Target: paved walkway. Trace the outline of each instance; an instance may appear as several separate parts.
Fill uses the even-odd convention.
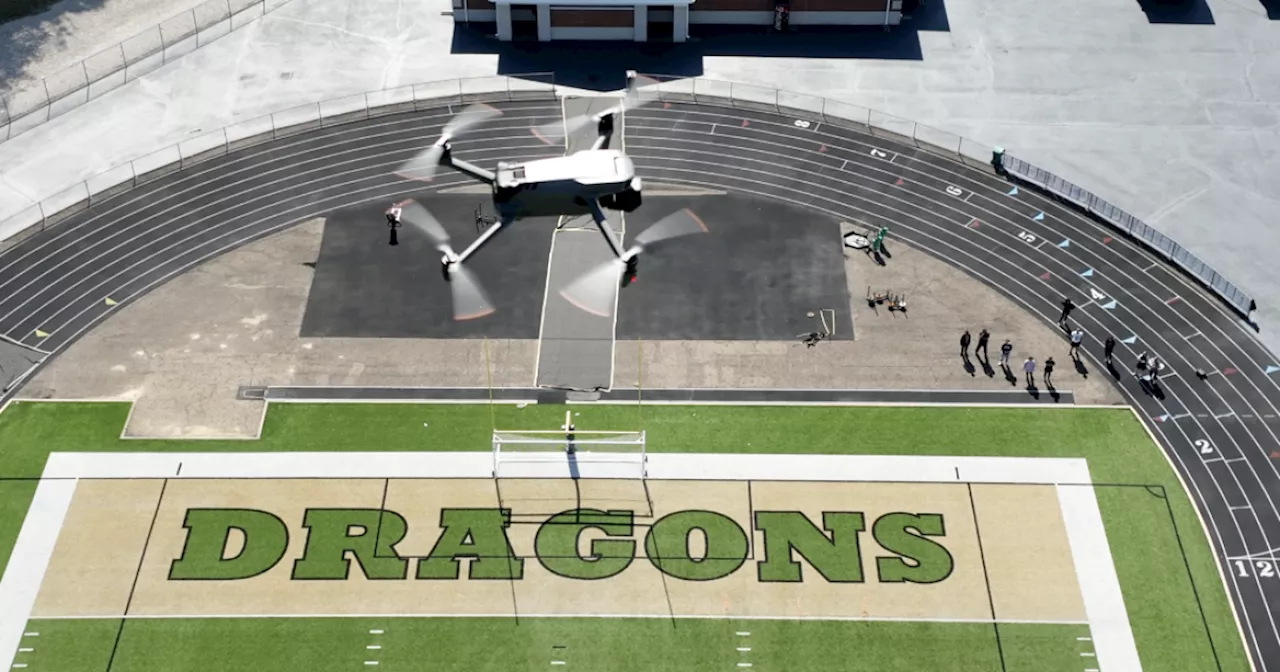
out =
[[[1280,249],[1280,231],[1270,225],[1280,207],[1280,172],[1276,171],[1280,90],[1280,26],[1268,19],[1260,0],[1208,0],[1211,25],[1151,24],[1136,0],[1016,3],[976,0],[934,0],[928,11],[888,37],[870,34],[839,49],[810,42],[807,58],[743,58],[729,53],[699,57],[696,45],[666,65],[649,58],[654,70],[677,71],[822,95],[906,117],[990,144],[999,144],[1100,194],[1154,224],[1257,297],[1264,340],[1280,352],[1280,288],[1280,270],[1262,250]],[[100,100],[0,146],[0,219],[22,209],[33,201],[115,165],[209,129],[293,105],[402,84],[539,66],[537,59],[486,54],[451,55],[454,28],[444,3],[391,0],[296,0],[266,18]],[[762,42],[735,50],[739,53],[779,53],[778,44]]]

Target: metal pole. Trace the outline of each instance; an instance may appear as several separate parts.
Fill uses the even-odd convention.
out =
[[[492,373],[490,363],[489,350],[487,336],[483,338],[483,350],[489,398],[489,407],[491,419],[491,431],[496,431],[496,412],[494,404],[494,399]]]

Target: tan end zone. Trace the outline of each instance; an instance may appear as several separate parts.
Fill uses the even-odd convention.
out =
[[[77,487],[32,617],[121,615],[128,601],[130,614],[151,616],[360,614],[513,615],[578,615],[992,620],[1014,620],[1083,622],[1086,617],[1054,486],[941,483],[865,483],[795,482],[477,479],[256,479],[84,480]],[[455,580],[414,580],[411,559],[406,580],[368,580],[353,560],[347,580],[291,581],[293,561],[303,555],[307,532],[301,525],[306,508],[380,508],[384,506],[409,520],[409,532],[396,548],[402,558],[427,556],[440,533],[441,508],[511,508],[510,543],[525,563],[521,581],[467,580]],[[182,555],[186,534],[182,521],[190,508],[251,508],[272,512],[289,526],[287,553],[273,570],[240,581],[171,581],[168,577],[171,562]],[[757,562],[763,559],[763,533],[752,531],[755,511],[801,511],[820,525],[823,511],[862,511],[867,522],[860,549],[866,579],[860,583],[829,583],[801,556],[802,583],[763,583],[757,576]],[[637,558],[618,576],[594,581],[573,580],[550,573],[534,556],[534,541],[541,519],[572,508],[635,511]],[[751,555],[735,573],[715,581],[688,581],[662,575],[644,556],[644,535],[650,525],[671,512],[710,510],[728,517],[750,536]],[[880,583],[876,576],[876,557],[892,555],[875,542],[870,527],[882,515],[895,512],[942,514],[946,535],[936,538],[954,558],[952,574],[934,584]],[[584,553],[603,533],[588,530],[578,541]],[[692,552],[702,551],[695,534]]]

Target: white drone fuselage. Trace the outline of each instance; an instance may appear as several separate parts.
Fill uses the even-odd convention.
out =
[[[588,149],[565,156],[517,163],[500,162],[497,167],[493,188],[495,207],[503,218],[511,220],[520,218],[591,214],[594,206],[631,212],[639,206],[642,185],[631,159],[621,151],[608,149]]]

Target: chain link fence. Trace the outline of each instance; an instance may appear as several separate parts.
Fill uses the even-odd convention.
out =
[[[192,9],[172,17],[118,44],[103,50],[28,87],[10,93],[0,100],[0,142],[6,141],[109,92],[231,32],[285,4],[290,0],[207,0]]]
[[[362,119],[453,104],[525,100],[555,100],[558,96],[552,72],[510,77],[499,76],[457,79],[406,86],[309,104],[240,123],[184,141],[99,174],[38,203],[0,223],[0,249],[12,245],[106,199],[205,160],[282,137]],[[994,148],[911,120],[822,97],[733,82],[699,78],[659,81],[650,91],[659,101],[702,103],[795,116],[797,125],[816,121],[890,139],[983,169],[991,169]],[[1090,192],[1015,157],[1005,155],[1002,165],[1010,176],[1085,210],[1113,229],[1171,261],[1251,322],[1256,303],[1251,297],[1173,240]]]

